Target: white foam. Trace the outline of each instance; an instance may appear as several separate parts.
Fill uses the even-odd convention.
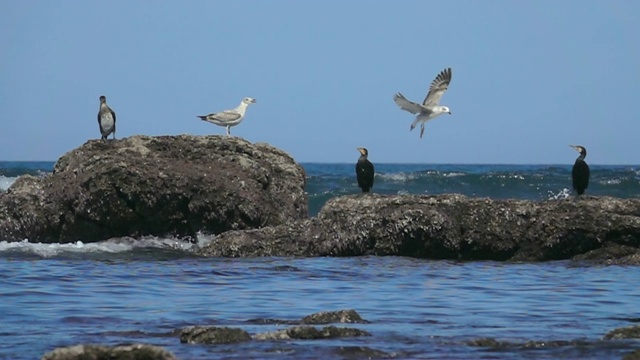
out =
[[[16,181],[17,177],[5,177],[4,175],[0,175],[0,190],[4,190],[5,191]]]
[[[555,195],[552,191],[548,191],[548,195],[549,195],[548,199],[551,200],[557,200],[566,199],[570,197],[571,195],[571,190],[567,188],[563,188],[557,193]]]
[[[404,182],[412,180],[417,178],[418,176],[417,174],[413,173],[406,173],[401,172],[397,173],[384,173],[376,174],[376,177],[378,177],[385,180],[395,182]]]
[[[144,248],[169,249],[173,250],[188,251],[198,245],[188,242],[175,239],[148,237],[136,239],[126,237],[124,238],[116,238],[98,242],[90,243],[86,243],[79,241],[72,243],[31,243],[26,239],[19,242],[14,242],[0,241],[0,253],[7,252],[18,252],[36,255],[45,258],[56,256],[61,254],[86,253],[119,253],[131,251],[135,249]]]

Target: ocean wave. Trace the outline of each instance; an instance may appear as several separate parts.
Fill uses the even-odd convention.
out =
[[[15,256],[20,257],[54,258],[65,257],[79,257],[76,255],[90,255],[130,253],[140,250],[147,250],[151,249],[162,250],[168,250],[172,252],[189,252],[204,243],[211,240],[206,237],[199,238],[198,243],[194,243],[182,240],[166,238],[150,237],[135,239],[127,237],[121,238],[116,238],[98,242],[86,243],[79,241],[71,243],[34,243],[30,242],[26,239],[19,242],[14,242],[0,241],[0,256],[7,257]]]
[[[16,177],[5,177],[4,175],[0,175],[0,190],[6,191],[15,181],[18,178]]]

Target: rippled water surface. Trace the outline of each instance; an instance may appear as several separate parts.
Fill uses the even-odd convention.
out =
[[[176,251],[142,249],[114,254],[102,252],[61,252],[47,258],[22,250],[0,252],[0,282],[2,325],[0,340],[0,359],[36,359],[55,347],[83,343],[116,344],[126,342],[142,342],[164,346],[182,359],[251,358],[356,358],[363,356],[354,346],[383,351],[396,358],[615,358],[640,347],[640,343],[625,341],[600,341],[603,335],[614,328],[633,325],[632,321],[640,317],[640,270],[636,267],[595,267],[566,262],[531,264],[507,264],[491,262],[462,263],[389,257],[323,258],[201,259]],[[178,329],[190,325],[213,325],[239,327],[254,333],[282,328],[286,325],[257,325],[252,319],[274,319],[297,320],[314,312],[353,308],[372,323],[351,325],[370,332],[373,336],[333,340],[248,342],[234,345],[180,345]],[[483,337],[519,344],[531,341],[583,340],[582,344],[529,350],[519,346],[495,350],[467,345],[467,341]]]

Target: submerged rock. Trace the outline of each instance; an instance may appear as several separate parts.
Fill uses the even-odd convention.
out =
[[[640,326],[633,326],[629,327],[618,328],[613,330],[606,334],[603,338],[603,340],[624,339],[628,339],[632,338],[636,339],[640,338]]]
[[[552,200],[541,202],[522,200],[493,200],[485,198],[471,198],[457,194],[426,196],[401,195],[393,196],[371,194],[343,196],[329,200],[316,218],[302,220],[284,225],[247,231],[230,231],[217,236],[211,243],[199,250],[199,254],[206,256],[335,256],[394,255],[436,259],[519,261],[539,261],[569,259],[588,253],[598,258],[596,250],[611,246],[625,246],[625,260],[629,263],[640,260],[637,252],[640,246],[640,199],[620,199],[608,197],[582,197],[578,199]]]
[[[346,337],[371,336],[371,334],[363,330],[352,328],[348,328],[344,327],[340,328],[333,326],[327,326],[320,329],[310,326],[303,325],[301,326],[295,326],[285,329],[261,333],[254,335],[252,339],[261,340],[276,340],[299,339],[309,340],[312,339],[325,339]]]
[[[114,141],[91,140],[60,158],[55,166],[53,174],[42,178],[21,176],[0,199],[0,240],[17,241],[27,238],[31,241],[46,242],[98,241],[113,237],[154,235],[161,236],[194,237],[198,231],[215,234],[236,229],[248,229],[285,224],[308,216],[305,172],[288,154],[267,144],[252,144],[238,137],[180,135],[176,136],[136,136]]]
[[[328,311],[320,312],[309,315],[302,318],[301,323],[304,324],[318,324],[341,323],[370,323],[365,320],[354,310],[350,309],[351,310]]]
[[[79,345],[54,349],[43,356],[41,360],[81,360],[98,359],[121,360],[131,360],[136,359],[143,360],[174,360],[178,359],[174,355],[163,348],[151,345],[141,344],[133,344],[131,345],[103,346],[101,345]]]
[[[245,331],[241,329],[235,328],[208,326],[190,326],[182,330],[180,336],[180,343],[199,344],[223,344],[234,343],[251,340],[251,336]]]

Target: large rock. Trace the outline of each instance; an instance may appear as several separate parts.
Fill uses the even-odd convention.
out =
[[[390,196],[372,194],[346,196],[330,199],[315,218],[279,226],[247,231],[231,231],[217,236],[198,253],[207,256],[333,256],[394,255],[438,259],[537,261],[567,259],[597,259],[600,253],[610,258],[614,255],[628,263],[640,258],[640,199],[620,199],[608,197],[590,197],[540,202],[521,200],[493,200],[485,198],[471,198],[456,194],[429,196],[400,195]],[[608,248],[616,248],[616,251],[604,251]]]
[[[25,239],[44,242],[97,241],[113,237],[154,235],[163,236],[194,237],[198,231],[216,234],[235,229],[249,229],[288,223],[308,216],[305,188],[306,179],[304,170],[289,155],[267,144],[252,144],[238,137],[180,135],[155,137],[139,136],[113,141],[91,140],[60,158],[55,166],[53,174],[44,178],[20,177],[4,194],[0,194],[0,239],[14,241]]]
[[[79,345],[57,348],[52,351],[45,354],[41,360],[98,360],[102,359],[117,360],[132,360],[136,359],[143,360],[176,360],[177,358],[170,352],[160,347],[152,345],[142,344],[108,346],[87,344],[85,345]]]

